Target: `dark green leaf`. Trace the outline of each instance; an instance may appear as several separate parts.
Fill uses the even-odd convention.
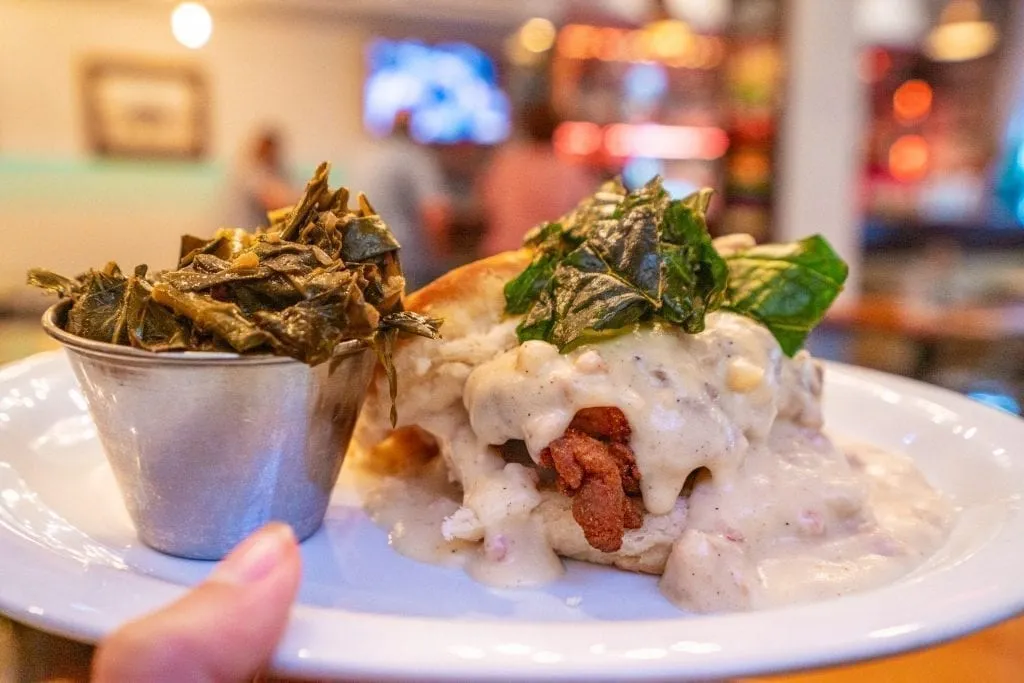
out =
[[[249,280],[263,281],[273,274],[270,268],[262,267],[250,270],[243,270],[235,271],[226,266],[223,270],[209,271],[185,269],[161,274],[160,279],[178,289],[186,292],[207,290],[231,283]],[[198,258],[192,265],[196,267],[199,263]]]
[[[335,347],[342,341],[344,336],[343,329],[346,321],[333,314],[330,323],[324,324],[325,311],[318,307],[305,302],[288,308],[280,312],[258,311],[252,315],[255,323],[272,337],[271,345],[280,353],[308,361],[312,365],[316,365],[329,359]]]
[[[397,395],[398,388],[397,375],[393,358],[394,346],[399,330],[394,327],[383,329],[375,337],[373,345],[379,360],[385,372],[388,382],[391,399],[390,420],[393,427],[397,425],[397,407],[395,399]]]
[[[729,284],[726,306],[731,310],[756,319],[770,329],[786,353],[790,356],[801,347],[811,329],[818,324],[831,304],[840,293],[848,273],[848,267],[823,237],[816,235],[790,244],[762,245],[727,257]]]
[[[33,268],[28,271],[27,281],[29,285],[35,286],[51,292],[63,297],[71,297],[78,287],[78,283],[75,281],[48,270],[40,268]]]
[[[691,194],[682,200],[670,203],[665,212],[665,222],[662,237],[663,241],[679,245],[687,245],[694,242],[707,240],[710,245],[705,216],[706,208],[710,198],[710,191],[704,190],[698,193]]]
[[[550,288],[541,293],[524,318],[517,326],[516,330],[518,339],[521,343],[530,340],[546,340],[550,338],[555,316],[554,301]]]
[[[504,285],[504,292],[507,312],[514,314],[525,313],[533,302],[548,285],[554,273],[557,258],[555,254],[539,252],[528,267],[518,276]]]
[[[312,178],[307,184],[304,192],[298,203],[291,209],[280,233],[280,239],[287,241],[296,241],[300,231],[306,224],[318,205],[325,196],[330,196],[328,185],[329,164],[323,162],[316,169]]]
[[[351,218],[341,226],[342,234],[341,257],[347,263],[359,263],[371,261],[390,252],[397,251],[400,246],[398,242],[379,216],[370,216]]]
[[[70,333],[92,340],[118,344],[127,343],[127,332],[124,307],[127,280],[115,265],[109,264],[103,271],[90,271],[80,279],[81,284],[77,292],[67,318],[66,329]]]
[[[665,211],[662,238],[659,248],[665,267],[665,279],[661,315],[664,319],[679,325],[689,333],[698,333],[704,329],[704,315],[720,306],[725,291],[728,274],[726,264],[714,248],[707,230],[703,212],[710,194],[695,193],[680,201],[670,203]]]
[[[651,301],[656,302],[660,299],[662,282],[662,267],[657,247],[659,239],[662,215],[655,202],[636,202],[625,209],[621,220],[602,220],[596,222],[588,243],[614,273],[632,285]]]
[[[658,177],[643,187],[627,195],[618,184],[607,185],[557,223],[545,224],[529,237],[537,252],[530,266],[506,286],[506,309],[510,314],[527,313],[517,329],[519,340],[543,339],[555,344],[563,351],[578,344],[659,317],[695,333],[703,328],[705,314],[721,305],[727,269],[710,242],[703,213],[707,205],[707,194],[697,194],[678,202],[671,202]]]
[[[580,344],[593,341],[607,333],[622,329],[637,322],[650,311],[650,302],[631,287],[610,275],[575,271],[567,277],[563,286],[556,290],[556,317],[550,333],[552,343],[564,352]]]
[[[190,292],[183,292],[166,283],[158,283],[153,287],[152,294],[153,300],[171,309],[175,314],[188,318],[201,330],[217,335],[238,352],[251,351],[272,342],[272,337],[245,318],[239,308],[234,303],[220,302],[206,295]]]
[[[432,339],[440,338],[439,328],[443,320],[412,312],[398,311],[383,316],[377,329],[372,338],[373,346],[385,371],[388,382],[391,402],[390,418],[392,426],[397,425],[397,409],[396,400],[398,388],[397,375],[393,360],[394,344],[399,333],[411,334]]]
[[[128,288],[125,312],[129,342],[133,347],[155,352],[185,350],[190,348],[191,326],[187,319],[177,317],[169,310],[153,301],[151,297],[151,285],[137,277],[131,279]]]
[[[439,328],[443,321],[438,318],[432,318],[418,313],[406,311],[399,311],[386,314],[380,319],[379,329],[388,329],[393,328],[408,334],[434,339],[440,338]]]
[[[563,351],[608,332],[634,324],[653,310],[652,303],[641,290],[612,271],[596,252],[586,245],[572,253],[556,270],[553,279],[554,313],[549,340]]]
[[[707,230],[706,215],[712,192],[706,189],[671,202],[659,178],[628,194],[618,184],[607,185],[556,222],[542,224],[529,233],[525,243],[536,250],[531,264],[505,287],[507,313],[526,315],[517,328],[518,340],[541,339],[554,343],[563,351],[585,341],[644,321],[662,319],[694,334],[704,330],[706,314],[723,306],[764,323],[787,353],[794,353],[837,296],[847,275],[846,266],[820,236],[789,245],[765,245],[723,259],[714,248]]]
[[[625,198],[626,192],[620,181],[617,179],[604,183],[594,195],[583,200],[574,211],[564,217],[560,221],[563,226],[563,238],[572,249],[583,243],[595,221],[610,218],[614,215]]]
[[[563,230],[561,223],[557,222],[547,222],[539,225],[528,231],[524,238],[524,246],[531,247],[547,247],[556,245],[561,238]]]

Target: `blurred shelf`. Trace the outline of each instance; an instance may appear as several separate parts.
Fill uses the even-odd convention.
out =
[[[930,241],[941,240],[953,241],[965,249],[1024,249],[1024,227],[1014,223],[943,223],[920,221],[903,221],[899,222],[868,218],[864,223],[862,243],[867,252],[902,250],[917,248]]]

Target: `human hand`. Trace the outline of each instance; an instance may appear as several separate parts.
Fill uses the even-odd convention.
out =
[[[289,526],[272,522],[242,542],[214,569],[209,578],[176,602],[158,611],[126,624],[101,642],[93,662],[93,681],[100,683],[120,683],[126,681],[228,683],[251,680],[270,658],[284,630],[300,579],[301,561],[296,539]]]

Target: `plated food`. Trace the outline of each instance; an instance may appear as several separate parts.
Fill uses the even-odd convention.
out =
[[[393,370],[401,382],[398,428],[392,427],[387,374],[379,370],[348,460],[320,532],[304,546],[304,587],[270,667],[280,675],[341,678],[582,680],[715,680],[824,666],[893,654],[942,642],[1021,613],[1024,591],[1016,576],[1024,533],[1024,461],[1019,456],[1023,422],[942,389],[860,368],[819,363],[798,352],[800,342],[834,296],[846,270],[821,240],[755,248],[744,238],[705,243],[699,194],[688,202],[699,214],[652,206],[653,225],[665,236],[665,215],[694,218],[699,243],[675,244],[674,232],[636,260],[603,259],[610,282],[596,259],[568,259],[593,233],[573,218],[539,231],[527,249],[468,265],[404,300],[407,311],[446,318],[444,340],[404,340],[395,344]],[[66,354],[44,353],[0,369],[0,576],[0,610],[29,625],[92,642],[202,582],[210,566],[143,548],[116,490],[123,487],[103,424],[81,399],[106,407],[119,421],[119,449],[156,449],[123,460],[166,484],[164,492],[213,491],[212,501],[174,503],[157,491],[142,507],[164,510],[190,544],[209,531],[210,523],[268,509],[241,494],[288,470],[298,488],[275,487],[283,500],[302,501],[316,530],[338,459],[325,443],[348,435],[336,425],[351,418],[309,390],[312,374],[327,383],[349,372],[267,353],[159,352],[72,337]],[[691,425],[729,434],[725,454],[688,473],[668,515],[647,507],[659,450],[684,454],[689,467],[707,455],[678,446],[700,444],[701,429],[672,431],[671,438],[654,442],[660,420],[678,410],[664,398],[674,391]],[[658,262],[657,289],[689,304],[669,313],[632,274],[619,264]],[[553,440],[531,454],[526,419],[536,403],[560,424],[534,425]],[[662,266],[682,257],[701,278],[662,279]],[[222,399],[259,402],[263,417],[245,421]],[[618,235],[625,193],[612,186],[607,217]],[[368,380],[374,361],[362,338],[352,371]],[[656,581],[679,606],[732,612],[692,619],[661,596]],[[459,565],[486,585],[546,585],[530,590],[492,590],[461,571],[414,562]],[[78,355],[106,365],[104,382],[82,373]],[[831,431],[912,455],[914,463],[877,448],[834,438]],[[569,305],[589,301],[628,302],[599,326],[605,306]],[[534,381],[534,361],[558,383],[558,393]],[[170,390],[154,389],[147,367],[160,367]],[[498,447],[479,436],[521,431]],[[758,607],[798,601],[810,603],[776,611]],[[306,429],[327,424],[323,441]],[[947,495],[935,493],[913,464]],[[269,385],[264,370],[283,371]],[[813,600],[850,591],[842,600]]]
[[[534,230],[522,251],[504,254],[456,270],[408,298],[409,309],[446,320],[443,341],[409,340],[398,345],[393,356],[397,374],[406,380],[395,430],[388,420],[385,382],[372,386],[349,455],[374,477],[367,509],[390,530],[395,549],[420,560],[463,566],[474,578],[494,586],[529,586],[557,579],[566,557],[658,575],[663,595],[684,609],[706,612],[756,609],[835,596],[893,581],[922,563],[945,542],[954,508],[903,456],[832,438],[822,430],[822,366],[799,347],[842,287],[847,268],[822,238],[814,237],[792,244],[756,246],[744,236],[711,240],[705,227],[706,192],[672,202],[657,180],[631,193],[611,182],[567,216]]]

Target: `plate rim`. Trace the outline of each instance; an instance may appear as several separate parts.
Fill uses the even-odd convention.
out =
[[[866,633],[867,625],[844,634],[826,650],[780,643],[778,634],[766,633],[763,645],[744,657],[718,642],[697,640],[690,625],[699,623],[701,632],[728,633],[739,622],[771,617],[808,624],[846,614],[852,604],[883,604],[907,590],[914,591],[927,578],[939,589],[944,581],[956,585],[964,567],[956,568],[833,600],[752,613],[695,616],[647,621],[509,622],[378,615],[297,604],[289,627],[271,666],[277,674],[312,676],[372,676],[376,679],[406,680],[424,675],[444,679],[617,680],[626,675],[637,680],[691,680],[796,671],[877,658],[939,644],[1024,613],[1024,581],[979,588],[970,605],[944,595],[923,610],[934,617],[919,623],[892,626],[892,618],[874,616],[875,638]],[[0,611],[33,628],[93,644],[121,622],[163,604],[184,593],[186,587],[132,570],[124,571],[102,566],[82,566],[17,535],[0,510],[0,546],[19,550],[0,554]],[[907,378],[846,364],[826,361],[826,391],[840,378],[889,390],[953,410],[995,432],[1007,429],[1024,437],[1024,420],[972,401],[957,393]],[[46,600],[25,599],[39,592],[39,573],[33,570],[33,556],[47,558],[64,573],[77,571],[96,587],[117,584],[116,599],[95,615],[67,608],[66,586],[45,586]],[[0,385],[27,372],[58,362],[62,350],[41,353],[0,367]],[[1012,521],[1024,529],[1019,505],[1014,505],[997,538],[1004,540]],[[395,657],[394,641],[425,628],[430,637],[406,638],[404,657]],[[682,639],[673,644],[649,635],[674,628]],[[357,642],[339,646],[338,632],[352,625],[360,632],[346,634]],[[573,629],[577,645],[556,644],[567,628]],[[616,637],[620,645],[597,654],[593,649]],[[466,629],[466,625],[487,624],[487,628]],[[979,550],[991,552],[992,539]],[[8,462],[0,451],[0,463]]]

